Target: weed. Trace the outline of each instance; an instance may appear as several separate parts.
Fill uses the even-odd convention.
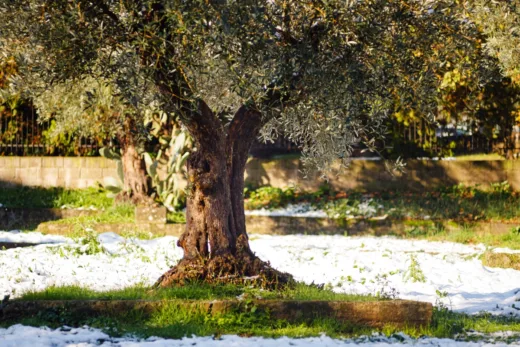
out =
[[[97,233],[92,229],[87,227],[88,228],[83,228],[81,232],[76,232],[74,236],[72,237],[76,244],[77,245],[61,245],[49,248],[52,252],[60,255],[60,257],[74,256],[89,255],[93,255],[101,253],[106,253],[106,251],[99,241],[97,237]]]
[[[414,283],[418,282],[422,282],[422,283],[426,282],[426,278],[423,272],[420,267],[420,265],[415,255],[410,255],[409,263],[409,267],[408,268],[403,275],[403,279],[406,283],[410,280]]]

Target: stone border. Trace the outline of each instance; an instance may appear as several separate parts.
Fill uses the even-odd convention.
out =
[[[0,210],[0,230],[5,230],[20,229],[37,225],[44,222],[62,219],[66,218],[97,214],[100,211],[92,210],[64,209],[56,208],[10,208],[2,207]]]
[[[433,312],[433,307],[431,303],[403,300],[363,302],[329,301],[255,300],[248,303],[249,307],[256,306],[260,312],[269,312],[271,318],[296,322],[324,318],[332,318],[344,323],[380,328],[386,325],[391,325],[397,327],[425,327],[430,324]],[[112,315],[137,310],[147,315],[157,311],[169,304],[213,315],[237,311],[247,311],[245,303],[237,300],[196,301],[192,300],[164,300],[160,301],[134,300],[67,300],[63,301],[9,301],[1,311],[2,320],[7,321],[18,320],[24,317],[31,317],[43,311],[65,312],[85,317],[86,316]]]
[[[249,234],[285,235],[303,234],[310,235],[374,235],[378,236],[387,235],[406,235],[405,231],[413,227],[425,227],[439,225],[449,231],[456,231],[462,229],[467,223],[450,221],[400,220],[369,220],[343,221],[321,218],[283,217],[251,216],[246,216],[246,226]],[[166,235],[179,236],[183,233],[185,228],[185,224],[137,223],[120,223],[116,224],[104,223],[95,225],[96,232],[113,232],[120,233],[134,230],[148,232],[160,236]],[[509,233],[512,227],[518,226],[519,223],[489,222],[468,223],[473,229],[475,233],[490,234],[500,234]],[[69,224],[41,223],[36,230],[46,234],[67,234],[73,226]],[[0,223],[0,231],[3,227]]]

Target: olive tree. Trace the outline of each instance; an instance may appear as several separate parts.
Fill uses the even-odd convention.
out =
[[[177,117],[193,139],[194,149],[187,162],[188,186],[186,230],[177,243],[184,251],[184,258],[158,280],[157,285],[165,286],[190,280],[204,280],[209,282],[254,280],[263,285],[283,284],[291,281],[291,276],[277,271],[261,260],[250,249],[246,230],[243,203],[244,173],[249,147],[258,135],[268,139],[281,133],[302,146],[306,165],[323,169],[335,159],[348,160],[353,145],[364,142],[370,145],[376,137],[384,133],[383,120],[396,101],[430,113],[434,108],[436,86],[440,78],[439,70],[447,57],[462,52],[466,43],[464,32],[473,30],[471,23],[459,17],[457,0],[311,0],[50,0],[1,1],[0,14],[9,21],[0,23],[2,50],[18,57],[28,74],[36,74],[47,83],[78,79],[87,76],[109,79],[117,84],[117,94],[137,109],[147,102],[142,99],[149,95],[159,100],[162,110]]]
[[[500,66],[505,77],[510,77],[513,83],[520,84],[520,3],[517,1],[500,1],[478,0],[474,9],[475,18],[486,36],[485,45],[487,52],[491,57],[496,58]]]
[[[137,204],[145,204],[152,203],[149,180],[147,176],[145,162],[143,155],[145,143],[147,139],[145,123],[145,117],[150,119],[152,114],[159,111],[153,109],[153,104],[147,109],[141,110],[128,106],[123,98],[118,95],[116,87],[113,82],[105,79],[85,76],[79,79],[56,83],[33,95],[33,101],[38,111],[40,121],[54,119],[56,126],[53,133],[65,133],[88,137],[93,136],[100,138],[116,140],[121,153],[120,169],[122,180],[123,190],[115,197],[121,201],[131,201]]]

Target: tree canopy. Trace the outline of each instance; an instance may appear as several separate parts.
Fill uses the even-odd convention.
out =
[[[179,115],[186,125],[190,124],[201,100],[227,124],[242,105],[259,110],[266,124],[264,136],[283,133],[303,146],[310,162],[319,166],[338,157],[348,158],[351,145],[381,133],[381,120],[396,101],[393,96],[398,95],[400,104],[414,104],[429,112],[435,107],[435,90],[443,64],[457,59],[471,43],[463,34],[474,29],[459,15],[456,1],[284,1],[89,1],[81,0],[29,1],[6,2],[0,9],[11,20],[1,26],[5,54],[14,54],[25,62],[25,70],[47,83],[95,76],[115,82],[117,95],[134,108],[139,109],[158,99],[167,111]]]
[[[371,145],[384,132],[383,119],[393,109],[409,107],[427,114],[437,107],[437,87],[447,70],[466,67],[465,51],[472,48],[475,28],[456,0],[173,0],[23,0],[1,2],[0,15],[10,21],[0,22],[0,42],[2,53],[16,58],[20,68],[19,78],[12,81],[12,86],[39,93],[53,84],[91,79],[109,81],[118,99],[138,117],[153,103],[168,114],[177,117],[193,139],[195,149],[188,159],[187,227],[177,244],[184,249],[184,258],[157,282],[163,286],[195,279],[211,281],[257,279],[264,285],[290,283],[290,276],[278,272],[256,257],[249,247],[243,207],[244,170],[251,142],[261,133],[267,139],[280,133],[303,146],[304,161],[309,165],[323,168],[337,157],[347,161],[354,144],[361,142]],[[133,118],[127,117],[127,131],[134,128]],[[129,147],[130,158],[139,156]]]

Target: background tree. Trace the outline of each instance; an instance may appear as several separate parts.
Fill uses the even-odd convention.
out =
[[[474,9],[475,18],[483,30],[486,37],[485,47],[489,55],[496,58],[503,72],[504,76],[511,78],[512,82],[520,85],[520,4],[516,1],[500,1],[478,0]]]
[[[178,117],[193,139],[195,148],[188,161],[189,189],[187,204],[187,227],[177,244],[184,249],[184,257],[177,266],[161,277],[157,284],[164,286],[189,280],[224,281],[243,281],[245,276],[266,285],[290,281],[290,276],[278,272],[256,257],[249,247],[243,207],[244,170],[249,149],[254,138],[261,133],[266,138],[282,133],[303,147],[304,161],[307,165],[323,169],[336,158],[348,159],[353,145],[363,141],[369,145],[383,132],[383,120],[398,96],[401,105],[410,105],[427,113],[435,104],[435,87],[440,80],[435,68],[445,55],[468,44],[462,32],[473,29],[470,22],[458,19],[456,1],[375,0],[359,1],[235,0],[203,1],[54,0],[50,1],[25,0],[3,3],[0,15],[11,20],[0,25],[3,49],[17,56],[27,75],[38,74],[43,81],[54,82],[90,76],[115,81],[119,95],[137,109],[147,102],[142,98],[150,94],[159,100],[163,110]]]
[[[128,107],[118,94],[114,87],[109,81],[86,76],[80,79],[55,84],[34,96],[34,101],[40,117],[40,121],[52,119],[56,125],[53,130],[53,134],[70,133],[80,136],[89,137],[93,136],[116,140],[121,152],[121,167],[124,188],[117,198],[121,200],[129,199],[136,203],[143,203],[150,202],[150,188],[143,156],[144,147],[147,137],[143,118],[134,108]]]

